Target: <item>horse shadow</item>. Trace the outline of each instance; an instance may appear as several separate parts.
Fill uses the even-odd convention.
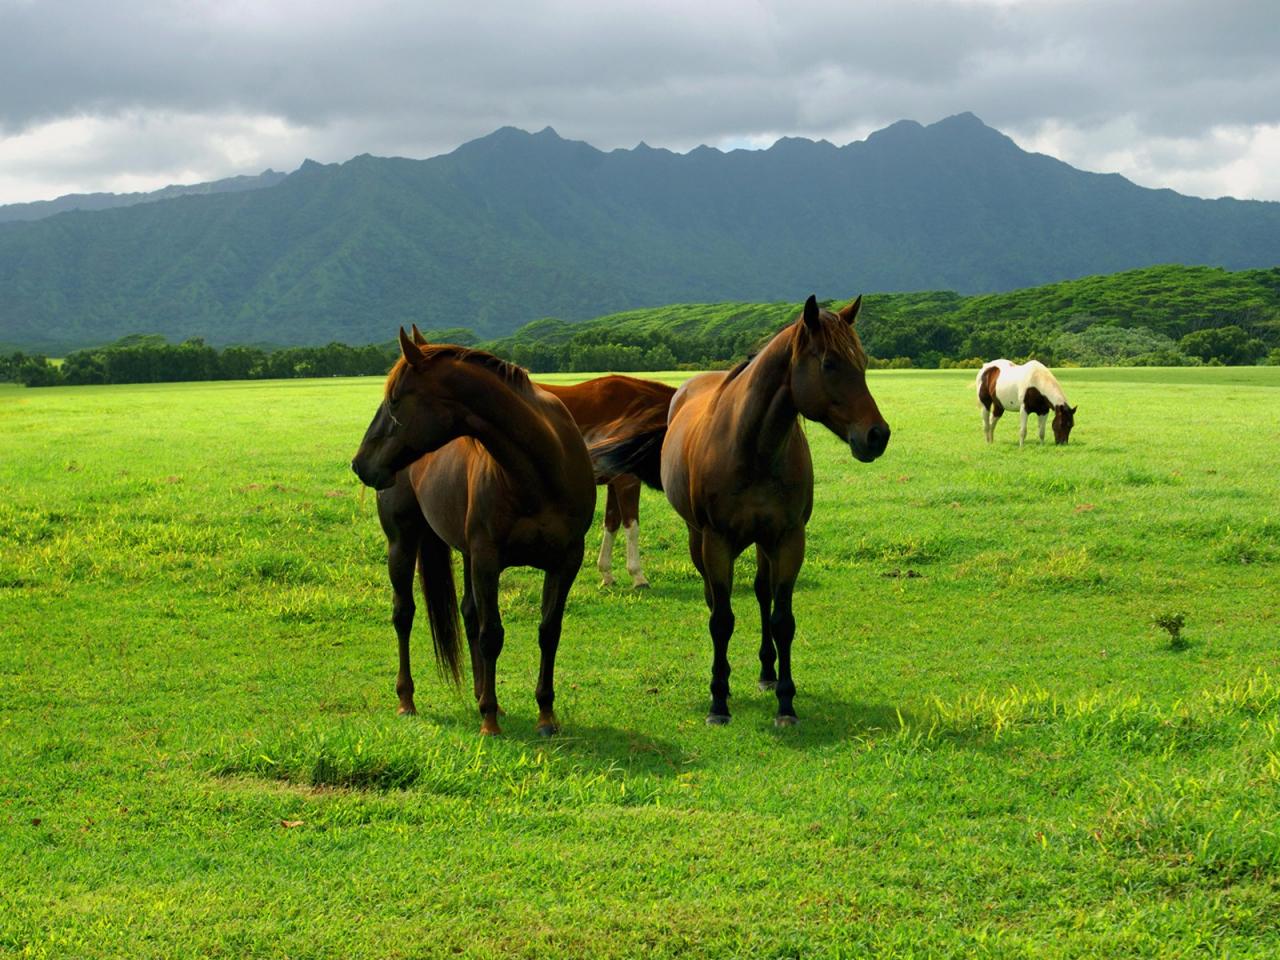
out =
[[[800,719],[798,724],[788,727],[777,727],[774,720],[778,703],[771,692],[757,690],[753,681],[751,687],[731,697],[732,725],[744,724],[759,732],[773,736],[780,745],[795,750],[818,749],[844,743],[866,742],[897,737],[903,732],[928,734],[932,727],[932,718],[915,707],[883,702],[868,702],[848,699],[819,688],[802,688],[797,692],[795,706]],[[994,746],[991,740],[980,732],[948,729],[934,733],[934,740],[974,751],[986,752]],[[707,711],[708,699],[689,699],[686,707],[691,711]]]
[[[532,711],[527,715],[513,713],[501,717],[503,732],[498,741],[534,751],[548,751],[599,772],[620,770],[630,775],[649,776],[660,779],[673,777],[686,769],[684,748],[672,741],[637,730],[598,723],[585,724],[563,715],[561,732],[548,738],[536,732],[536,716]],[[475,733],[479,721],[473,706],[449,703],[423,712],[424,719],[462,738],[479,735]]]

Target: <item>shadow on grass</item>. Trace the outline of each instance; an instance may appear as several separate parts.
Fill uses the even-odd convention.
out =
[[[751,685],[730,699],[731,724],[774,735],[780,744],[795,749],[823,748],[842,743],[910,739],[928,734],[931,742],[948,744],[982,752],[1004,749],[983,730],[936,729],[932,715],[914,708],[885,703],[871,703],[849,700],[820,689],[799,689],[794,702],[800,723],[789,727],[778,727],[775,722],[777,702],[773,691],[759,691],[753,679]],[[685,705],[689,711],[705,717],[710,702],[706,699],[688,699]]]

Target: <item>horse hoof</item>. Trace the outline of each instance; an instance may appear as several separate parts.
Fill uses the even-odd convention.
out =
[[[775,717],[775,726],[780,728],[785,727],[793,727],[799,724],[798,716],[790,715],[779,715]]]
[[[416,707],[411,704],[409,705],[402,705],[397,709],[398,716],[416,716],[417,712]]]
[[[500,736],[502,732],[496,718],[483,717],[481,725],[480,732],[480,736]]]
[[[650,589],[650,584],[646,581],[641,581],[633,584],[633,589],[638,590],[645,590]]]
[[[763,679],[758,682],[758,689],[761,691],[771,691],[776,689],[777,684],[777,680],[765,680]]]
[[[615,585],[615,580],[611,577],[604,577],[601,582],[601,587],[611,587]]]
[[[548,738],[555,736],[560,732],[559,724],[547,724],[545,725],[540,725],[536,727],[536,732],[539,737]]]
[[[706,718],[707,725],[718,726],[729,724],[731,717],[726,714],[722,714],[710,713]]]

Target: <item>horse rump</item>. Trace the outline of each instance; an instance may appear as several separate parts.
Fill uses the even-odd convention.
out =
[[[665,424],[660,427],[622,438],[611,438],[589,445],[588,450],[598,483],[606,483],[621,475],[627,474],[634,475],[651,488],[661,490],[661,451],[668,428]]]

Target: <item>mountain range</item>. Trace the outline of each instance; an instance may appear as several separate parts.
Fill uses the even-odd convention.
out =
[[[981,294],[1161,263],[1207,264],[1235,269],[1280,264],[1280,202],[1199,199],[1140,187],[1118,175],[1086,173],[1045,155],[1029,153],[969,113],[926,126],[903,120],[847,146],[787,137],[766,150],[724,152],[704,146],[683,155],[646,146],[605,152],[547,130],[532,134],[508,127],[430,160],[358,156],[342,165],[307,162],[278,182],[248,190],[191,194],[103,210],[75,210],[33,221],[0,223],[0,345],[55,351],[143,332],[211,341],[292,344],[383,341],[411,320],[424,328],[468,327],[485,337],[501,336],[536,318],[583,319],[625,309],[686,301],[802,301],[809,292],[838,299],[859,292],[942,290]]]
[[[170,185],[151,192],[68,194],[51,200],[24,202],[0,205],[0,223],[37,220],[71,210],[99,210],[165,200],[180,196],[239,192],[272,186],[284,179],[287,174],[269,169],[258,175],[241,175],[210,182],[184,185]]]

